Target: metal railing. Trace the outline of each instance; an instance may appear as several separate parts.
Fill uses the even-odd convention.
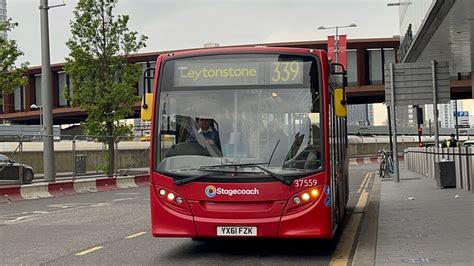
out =
[[[456,174],[456,186],[465,190],[473,191],[474,179],[474,147],[439,148],[433,147],[429,147],[425,148],[409,148],[404,150],[407,169],[433,178],[435,174],[435,163],[442,161],[454,161]]]
[[[49,137],[54,139],[55,153],[55,158],[56,180],[74,180],[78,178],[114,176],[136,174],[148,174],[149,168],[149,142],[138,142],[129,137],[96,136],[86,135],[79,135],[75,136],[67,135],[46,135],[35,134],[31,135],[8,135],[0,136],[0,185],[7,185],[28,183],[32,180],[25,179],[30,173],[34,175],[34,180],[42,180],[43,176],[43,139]],[[108,145],[103,143],[109,139],[114,142],[114,151],[113,155],[114,159],[113,169],[108,172],[109,149]]]

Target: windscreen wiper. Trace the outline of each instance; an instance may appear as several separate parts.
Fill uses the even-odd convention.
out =
[[[253,163],[233,164],[214,165],[206,166],[201,166],[199,170],[212,171],[214,170],[212,168],[235,167],[235,172],[237,172],[236,169],[240,167],[240,168],[247,167],[254,167],[260,169],[274,178],[285,184],[289,186],[292,184],[292,179],[286,176],[280,175],[276,173],[261,166],[259,165],[265,164],[269,164],[266,162],[262,162],[264,163]],[[221,171],[223,170],[219,170],[217,171]]]
[[[179,186],[182,185],[195,181],[200,179],[205,178],[209,176],[214,175],[214,172],[213,172],[202,175],[197,175],[185,178],[179,180],[175,180],[175,185]]]
[[[253,166],[265,172],[276,179],[289,186],[291,186],[292,182],[293,182],[292,179],[286,176],[281,175],[277,174],[276,173],[265,168],[259,165],[255,165]]]

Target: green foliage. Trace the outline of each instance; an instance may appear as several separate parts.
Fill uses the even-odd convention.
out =
[[[65,71],[71,75],[73,92],[70,98],[73,106],[79,106],[89,115],[84,124],[88,134],[95,135],[122,136],[131,134],[131,127],[122,124],[118,121],[132,115],[131,106],[140,99],[135,94],[135,86],[141,76],[141,69],[139,65],[127,64],[127,59],[132,53],[136,53],[145,46],[146,37],[128,29],[129,15],[113,15],[115,4],[113,0],[79,0],[74,12],[74,18],[70,23],[72,36],[66,44],[70,50],[70,54],[66,59]]]
[[[19,57],[23,55],[23,53],[19,48],[15,40],[7,39],[0,38],[0,92],[3,92],[3,94],[8,94],[14,91],[17,86],[25,86],[27,83],[27,79],[25,75],[27,72],[28,63],[22,63],[18,68],[15,63]],[[13,23],[11,19],[8,19],[7,21],[0,23],[0,32],[8,33],[13,29],[18,26],[18,23]]]

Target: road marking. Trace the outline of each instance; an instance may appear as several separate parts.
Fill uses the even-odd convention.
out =
[[[355,238],[356,233],[360,223],[362,215],[361,213],[352,214],[350,219],[344,230],[343,234],[337,247],[331,260],[329,264],[331,266],[339,266],[343,265],[345,266],[348,264],[353,245]]]
[[[123,192],[119,193],[116,193],[116,195],[138,195],[141,193],[135,192]]]
[[[370,185],[373,181],[374,174],[372,171],[370,174],[369,172],[369,177],[364,187],[364,188],[368,189],[369,187],[369,183]]]
[[[367,173],[365,178],[358,191],[361,194],[356,205],[354,212],[351,216],[346,226],[332,258],[329,265],[334,266],[348,265],[350,256],[354,245],[356,234],[362,219],[363,211],[367,204],[369,196],[369,192],[367,192],[369,182],[368,180],[373,177],[372,173]]]
[[[362,213],[365,208],[368,200],[369,192],[367,192],[364,188],[364,190],[361,194],[354,210],[354,213]]]
[[[113,199],[112,202],[116,202],[128,200],[133,200],[141,197],[127,197],[125,198],[121,198]]]
[[[362,183],[356,193],[361,193],[361,191],[364,186],[364,185],[367,181],[370,174],[370,172],[368,172],[365,177]]]
[[[140,236],[144,234],[146,234],[146,232],[141,232],[131,235],[128,236],[124,238],[126,239],[129,239],[134,238]]]
[[[77,256],[82,256],[95,251],[99,250],[103,248],[103,246],[96,246],[98,247],[94,247],[83,251],[75,254]]]

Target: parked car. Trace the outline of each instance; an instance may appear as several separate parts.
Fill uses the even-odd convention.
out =
[[[474,140],[467,140],[463,142],[462,145],[462,146],[469,147],[474,147]]]
[[[22,179],[24,184],[30,184],[33,180],[34,176],[33,167],[23,164],[21,164],[10,158],[4,155],[0,154],[0,180],[13,180],[11,181],[19,180],[20,166],[23,168],[23,174]]]

